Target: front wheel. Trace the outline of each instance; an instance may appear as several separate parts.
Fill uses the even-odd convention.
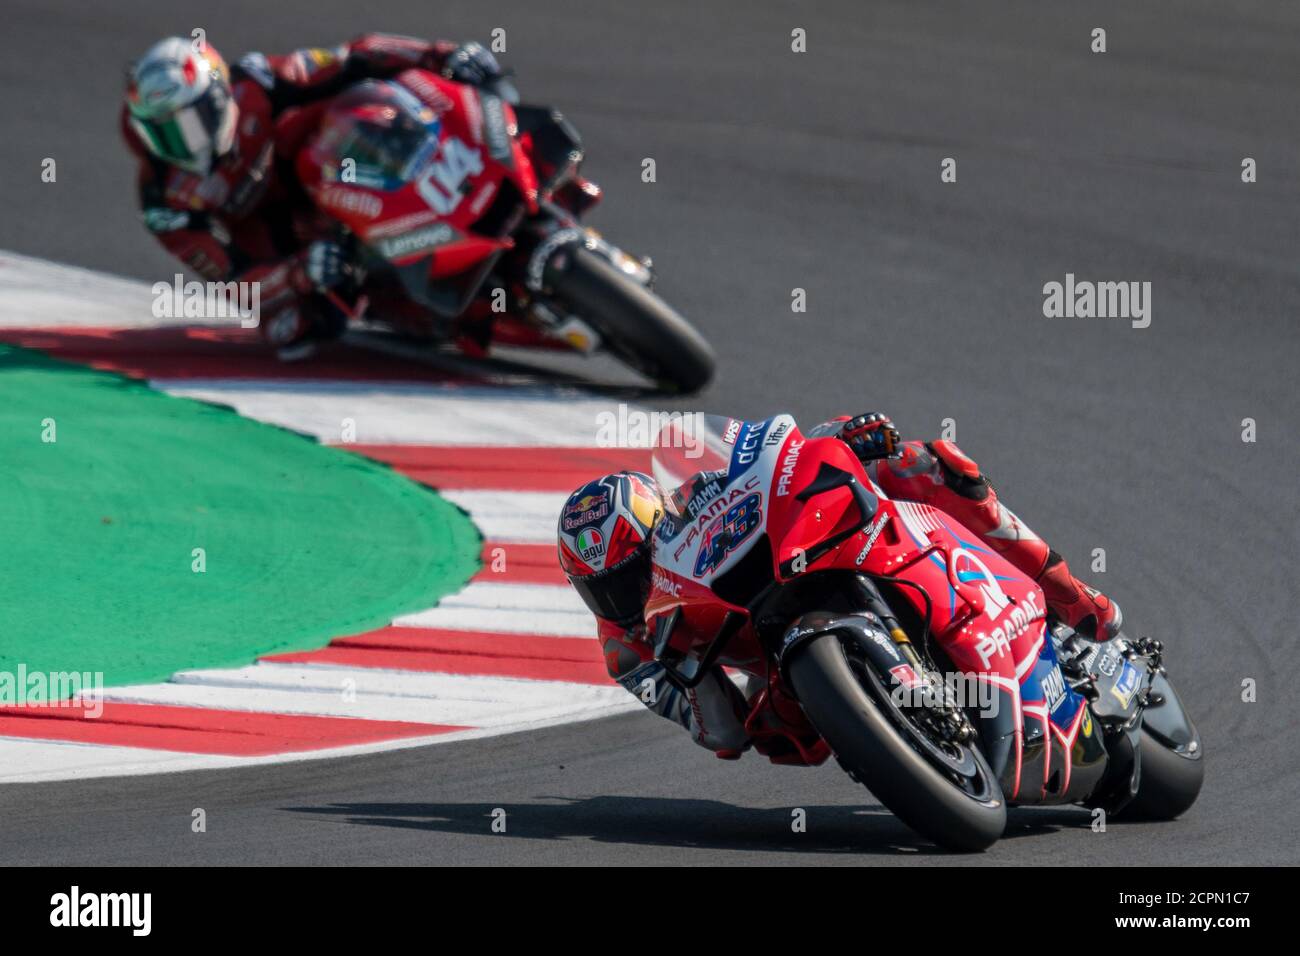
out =
[[[568,257],[566,266],[551,277],[555,296],[602,335],[606,349],[618,359],[667,389],[683,393],[697,392],[712,378],[715,362],[714,352],[701,334],[657,295],[590,250],[579,247]]]
[[[837,633],[826,633],[796,649],[787,669],[790,681],[809,720],[833,750],[842,766],[912,829],[947,848],[963,851],[982,851],[998,840],[1006,827],[1006,808],[1001,789],[984,756],[977,748],[935,740],[897,706],[868,665],[854,673]]]

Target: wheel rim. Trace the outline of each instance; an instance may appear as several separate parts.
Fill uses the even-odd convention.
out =
[[[974,749],[958,742],[938,738],[910,713],[899,706],[885,689],[879,678],[866,662],[844,648],[846,658],[858,682],[870,681],[875,689],[863,687],[907,744],[944,778],[969,798],[980,803],[999,802],[998,787],[986,762],[978,757]]]

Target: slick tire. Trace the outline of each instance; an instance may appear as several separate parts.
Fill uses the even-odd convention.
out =
[[[1186,757],[1165,747],[1156,737],[1144,729],[1140,735],[1141,770],[1138,793],[1119,815],[1124,819],[1147,820],[1172,820],[1188,810],[1197,799],[1204,779],[1204,762],[1199,751],[1196,757]]]
[[[606,260],[584,248],[577,248],[568,259],[567,266],[550,278],[556,297],[602,335],[606,349],[622,362],[654,381],[660,388],[677,393],[690,394],[704,387],[713,376],[715,365],[713,350],[703,336],[678,313],[653,292],[623,274]]]
[[[982,851],[1000,839],[1006,824],[1005,800],[989,766],[977,749],[972,751],[991,789],[982,800],[964,792],[909,743],[859,682],[846,658],[838,636],[830,632],[797,648],[788,666],[789,679],[810,721],[830,746],[844,768],[909,827],[943,847],[964,852]]]

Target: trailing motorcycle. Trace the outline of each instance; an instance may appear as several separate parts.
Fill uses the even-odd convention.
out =
[[[599,201],[602,191],[579,173],[584,152],[576,130],[556,110],[520,104],[508,80],[498,80],[491,91],[459,84],[422,69],[409,69],[388,80],[367,80],[349,87],[327,104],[318,129],[294,159],[299,181],[324,217],[323,226],[348,244],[357,281],[343,308],[411,335],[455,343],[472,355],[483,355],[493,343],[610,354],[663,387],[684,393],[700,389],[712,376],[715,356],[699,332],[654,293],[651,261],[626,254],[580,223],[581,216]]]
[[[1048,615],[1038,584],[978,542],[977,536],[931,505],[888,499],[841,440],[805,437],[790,416],[754,422],[705,415],[674,422],[661,434],[654,453],[655,476],[670,501],[654,537],[652,588],[645,615],[657,659],[677,686],[691,688],[719,664],[745,672],[752,687],[746,727],[758,750],[780,764],[817,765],[834,755],[844,769],[913,829],[947,848],[986,849],[1002,835],[1009,805],[1076,804],[1168,820],[1189,808],[1199,794],[1203,771],[1201,740],[1166,674],[1160,642],[1119,636],[1103,643],[1085,639]]]

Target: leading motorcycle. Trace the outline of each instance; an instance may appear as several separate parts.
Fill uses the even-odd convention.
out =
[[[656,657],[678,688],[692,688],[716,665],[743,672],[751,689],[745,726],[757,749],[779,764],[818,765],[831,757],[914,830],[947,848],[973,852],[991,846],[1004,832],[1007,805],[1075,804],[1169,820],[1193,805],[1204,777],[1201,739],[1167,676],[1160,642],[1145,638],[1086,639],[1049,615],[1038,584],[980,543],[976,535],[933,506],[888,498],[840,439],[805,437],[788,414],[761,421],[694,415],[670,423],[655,445],[652,467],[669,501],[652,543],[653,574],[645,619]]]
[[[512,84],[500,78],[488,90],[456,83],[423,69],[409,69],[390,79],[359,81],[328,102],[317,130],[293,160],[299,181],[324,218],[323,226],[346,242],[357,281],[341,308],[354,319],[364,316],[410,335],[455,343],[472,355],[484,355],[493,343],[610,354],[669,391],[692,392],[706,384],[714,371],[714,353],[699,332],[654,292],[651,261],[625,254],[579,220],[601,197],[601,189],[580,174],[584,151],[577,131],[558,111],[519,103]]]

